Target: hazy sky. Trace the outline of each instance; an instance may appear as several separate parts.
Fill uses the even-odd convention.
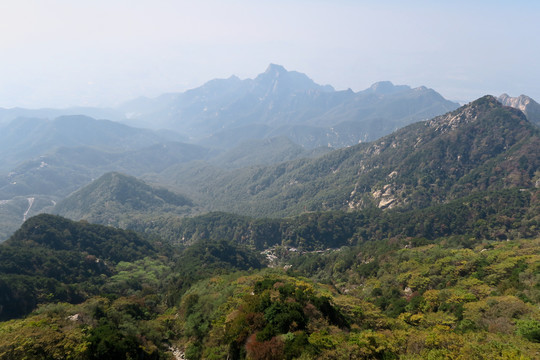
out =
[[[196,1],[146,0],[0,0],[0,107],[63,107],[77,105],[112,105],[139,96],[152,96],[196,87],[213,78],[226,78],[233,74],[243,78],[252,78],[265,70],[269,63],[281,64],[288,69],[303,72],[319,83],[332,85],[337,89],[363,90],[376,81],[389,80],[396,84],[423,85],[433,88],[449,99],[467,101],[488,94],[499,95],[504,92],[514,96],[524,93],[540,101],[540,2],[531,0],[450,1],[254,0],[200,0]]]

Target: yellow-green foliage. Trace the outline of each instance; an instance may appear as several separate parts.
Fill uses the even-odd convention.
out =
[[[170,359],[169,345],[181,349],[188,359],[437,359],[536,359],[540,350],[540,250],[540,239],[481,243],[468,249],[456,246],[453,239],[442,239],[437,243],[414,247],[383,243],[361,246],[318,255],[319,272],[311,273],[298,266],[292,270],[270,269],[212,275],[193,283],[183,294],[177,308],[168,306],[160,293],[169,272],[167,262],[147,258],[131,262],[121,262],[103,289],[116,290],[117,295],[92,298],[80,305],[46,304],[28,318],[0,323],[0,359]],[[331,269],[325,284],[310,280],[309,276],[321,277],[324,269]]]
[[[121,297],[113,301],[97,296],[80,305],[52,304],[42,306],[33,314],[24,319],[14,320],[0,323],[0,359],[5,360],[63,359],[74,360],[107,359],[155,359],[164,358],[165,350],[163,344],[169,334],[174,333],[174,323],[171,315],[158,315],[158,310],[151,305],[152,298]]]
[[[535,359],[540,349],[540,312],[538,308],[538,294],[540,254],[540,239],[484,243],[472,249],[453,248],[444,240],[439,244],[396,250],[383,251],[380,256],[372,256],[370,261],[377,262],[378,270],[368,277],[351,276],[348,284],[339,279],[341,294],[329,287],[320,288],[318,284],[274,272],[264,272],[242,277],[227,285],[237,287],[226,301],[217,308],[208,334],[199,339],[205,344],[204,349],[219,348],[222,354],[251,358],[350,359],[396,358],[417,359]],[[289,285],[317,295],[324,293],[334,308],[346,321],[334,325],[328,318],[305,306],[302,310],[309,320],[305,327],[279,328],[277,323],[273,332],[264,327],[269,315],[265,312],[256,313],[263,295],[267,296],[269,304],[277,304],[282,300],[279,290]],[[274,284],[264,292],[257,292],[257,285],[265,281]],[[202,350],[192,358],[206,358],[209,350]],[[327,255],[330,260],[338,262],[335,255]],[[369,255],[364,253],[358,257],[361,261]],[[500,282],[493,283],[494,276],[500,277]],[[354,272],[354,265],[343,272]],[[330,262],[326,268],[336,269]],[[267,349],[274,346],[274,353]]]
[[[0,323],[0,359],[11,359],[16,360],[29,359],[61,359],[78,360],[89,359],[89,338],[87,329],[79,325],[79,315],[69,318],[76,314],[76,307],[65,304],[55,304],[42,307],[39,313],[22,320],[13,320]]]

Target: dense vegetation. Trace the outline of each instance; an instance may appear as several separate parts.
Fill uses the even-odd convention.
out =
[[[213,278],[194,287],[186,294],[180,307],[183,320],[182,338],[189,358],[217,359],[222,358],[283,359],[301,358],[334,359],[389,359],[401,357],[409,359],[475,358],[479,359],[516,358],[534,358],[540,349],[539,329],[540,324],[538,276],[539,272],[538,240],[497,243],[491,242],[479,243],[472,249],[462,248],[450,239],[444,239],[436,244],[405,248],[401,245],[379,242],[352,249],[345,248],[335,252],[294,258],[287,277],[278,271],[234,278]],[[318,285],[298,275],[313,276],[329,285]]]
[[[347,211],[308,212],[295,217],[280,219],[258,219],[226,213],[216,212],[188,218],[157,217],[141,225],[133,222],[128,226],[135,230],[156,234],[165,239],[183,244],[189,244],[204,239],[230,239],[236,242],[252,246],[260,250],[276,245],[300,247],[305,250],[318,250],[356,244],[360,242],[390,238],[424,237],[431,240],[444,236],[469,234],[477,239],[502,239],[540,236],[540,190],[507,189],[507,190],[482,192],[438,205],[431,206],[423,209],[403,211],[398,209],[383,210],[374,207],[361,211]]]
[[[45,215],[32,218],[8,241],[0,246],[3,318],[20,317],[40,305],[37,311],[26,318],[0,323],[0,359],[34,358],[99,359],[151,359],[168,358],[173,350],[183,352],[190,359],[220,359],[225,358],[278,359],[405,358],[410,359],[471,357],[480,359],[513,358],[533,359],[540,348],[540,256],[540,238],[525,240],[520,229],[527,226],[531,234],[539,226],[525,215],[534,195],[521,191],[504,191],[469,197],[465,202],[475,211],[486,210],[481,229],[491,229],[482,236],[474,235],[478,220],[451,222],[445,233],[435,232],[425,237],[411,237],[395,229],[407,229],[399,220],[403,213],[374,211],[371,219],[387,218],[366,227],[377,236],[363,239],[357,235],[363,231],[352,225],[342,231],[351,235],[348,243],[341,243],[323,234],[334,232],[323,227],[332,224],[336,230],[345,228],[339,223],[352,213],[310,213],[296,219],[296,226],[307,224],[303,231],[304,243],[294,250],[285,242],[271,248],[273,270],[264,269],[260,255],[237,241],[207,240],[213,236],[203,236],[184,250],[148,242],[131,232]],[[238,219],[225,214],[213,214],[209,234],[233,237],[224,219]],[[513,226],[507,222],[503,204],[516,214]],[[262,228],[280,227],[274,220],[256,220]],[[426,218],[427,211],[409,212],[405,218]],[[449,219],[463,210],[462,204],[445,205],[454,210]],[[491,235],[504,233],[509,240],[501,241]],[[431,215],[438,218],[443,213],[432,210]],[[309,246],[311,239],[319,239],[317,244]]]
[[[325,253],[293,254],[282,262],[290,270],[252,270],[248,273],[227,273],[222,268],[219,275],[207,274],[190,286],[182,297],[167,304],[164,298],[168,268],[162,263],[148,260],[117,264],[117,274],[111,277],[107,289],[117,290],[106,297],[94,297],[79,305],[57,304],[44,305],[27,318],[0,323],[0,359],[36,358],[95,359],[149,359],[168,358],[173,350],[182,351],[188,359],[294,359],[391,359],[395,358],[418,359],[474,358],[479,359],[534,359],[540,349],[540,274],[539,239],[528,240],[464,242],[469,246],[464,248],[460,237],[450,237],[431,242],[421,239],[411,239],[407,242],[378,241]],[[207,244],[194,252],[200,254]],[[201,266],[196,259],[192,265]]]
[[[95,181],[72,194],[71,196],[58,203],[54,208],[54,212],[73,219],[83,219],[91,222],[120,227],[126,227],[131,223],[135,224],[145,220],[152,214],[158,214],[162,217],[166,214],[181,215],[189,214],[194,206],[191,200],[184,196],[170,191],[164,188],[153,187],[133,177],[113,172],[105,174]]]
[[[10,239],[0,246],[0,319],[6,319],[26,314],[32,310],[40,303],[56,301],[80,302],[90,295],[99,293],[99,288],[114,271],[114,266],[121,262],[131,262],[150,256],[157,256],[157,247],[133,232],[81,222],[76,222],[50,215],[42,214],[28,220]]]
[[[377,142],[344,149],[317,159],[300,160],[269,167],[254,167],[226,173],[207,164],[189,170],[199,173],[199,193],[192,199],[118,173],[109,173],[71,196],[56,208],[78,217],[129,229],[125,230],[44,214],[28,219],[0,249],[0,359],[170,359],[175,358],[202,359],[536,359],[540,353],[540,246],[539,133],[518,113],[485,97],[462,109],[431,121],[414,125]],[[199,210],[194,203],[219,191],[209,186],[225,181],[215,205],[225,201],[248,216],[219,211],[188,217]],[[264,218],[261,214],[296,214],[288,217]],[[9,205],[25,207],[23,202]]]

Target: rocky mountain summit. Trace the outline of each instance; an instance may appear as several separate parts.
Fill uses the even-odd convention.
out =
[[[524,95],[521,95],[517,97],[511,97],[506,93],[499,96],[498,99],[503,105],[512,107],[520,110],[527,116],[528,120],[535,124],[540,126],[540,105],[534,100],[528,96]]]

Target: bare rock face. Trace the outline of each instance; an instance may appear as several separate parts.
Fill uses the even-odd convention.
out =
[[[503,105],[512,107],[520,110],[526,115],[528,120],[536,125],[540,126],[540,105],[536,101],[529,97],[525,95],[521,95],[517,97],[511,97],[507,94],[503,94],[498,97],[498,101],[502,103]]]

